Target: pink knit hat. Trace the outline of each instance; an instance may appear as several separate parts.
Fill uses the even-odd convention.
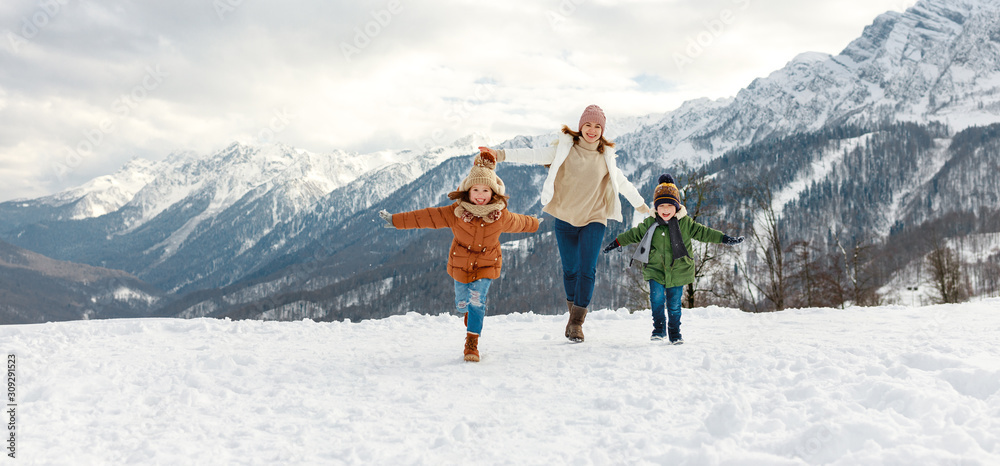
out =
[[[578,131],[582,131],[582,126],[588,122],[595,123],[601,126],[602,132],[606,127],[606,118],[602,109],[596,105],[589,105],[584,111],[580,118]]]

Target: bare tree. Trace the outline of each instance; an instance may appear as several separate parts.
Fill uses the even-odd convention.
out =
[[[624,294],[626,308],[632,313],[641,309],[647,309],[650,305],[649,297],[650,293],[649,286],[643,275],[643,265],[639,263],[635,263],[639,265],[627,267],[624,272],[623,294]]]
[[[707,176],[706,171],[694,172],[688,172],[682,164],[682,170],[688,174],[678,178],[678,186],[682,186],[681,190],[682,202],[687,209],[689,217],[696,222],[700,219],[713,217],[717,212],[717,208],[711,206],[709,200],[718,195],[720,188],[717,182]],[[695,280],[685,287],[685,299],[687,308],[694,308],[698,303],[698,295],[703,292],[714,292],[715,283],[703,284],[703,279],[716,276],[713,271],[719,263],[721,255],[719,249],[710,245],[694,243],[692,247],[695,261]],[[714,278],[709,281],[714,283]]]
[[[773,310],[785,310],[788,290],[787,276],[785,268],[783,240],[780,219],[774,207],[774,198],[770,183],[758,180],[753,183],[746,183],[747,189],[745,197],[752,214],[752,222],[749,234],[752,250],[747,260],[742,262],[743,277],[751,291],[751,296],[758,294],[771,303]],[[754,303],[754,312],[761,311]],[[755,304],[758,299],[751,299]],[[754,258],[760,262],[755,264]]]
[[[793,260],[793,272],[790,278],[795,282],[798,293],[793,294],[792,298],[796,304],[807,307],[815,307],[821,304],[821,273],[819,264],[814,255],[815,251],[809,241],[802,240],[792,243],[789,247],[789,251]]]
[[[849,251],[844,247],[838,235],[836,239],[836,245],[843,258],[843,266],[842,275],[846,281],[845,291],[846,299],[859,306],[873,306],[881,304],[881,298],[877,293],[875,276],[871,271],[873,244],[860,241],[855,242]]]
[[[988,260],[980,262],[979,272],[980,288],[977,294],[984,296],[997,297],[1000,290],[1000,265],[995,261]]]
[[[739,255],[741,250],[731,247],[712,244],[706,244],[699,247],[712,248],[716,250],[716,260],[703,269],[704,277],[700,286],[696,289],[698,306],[718,305],[724,307],[733,307],[748,310],[756,310],[747,298],[749,291],[742,288],[747,285],[741,270]]]
[[[956,303],[966,301],[969,297],[969,287],[968,280],[962,270],[961,263],[957,253],[942,241],[927,257],[928,268],[934,289],[938,293],[939,303]]]

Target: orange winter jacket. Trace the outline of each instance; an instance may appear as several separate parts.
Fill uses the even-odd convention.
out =
[[[528,233],[537,231],[540,222],[537,218],[509,212],[505,207],[497,221],[488,223],[479,218],[475,218],[469,223],[454,215],[458,202],[449,206],[430,208],[408,212],[392,214],[392,224],[399,229],[428,228],[451,228],[454,237],[449,250],[448,273],[454,279],[462,283],[469,283],[482,278],[494,279],[499,278],[502,265],[502,258],[499,237],[501,233]]]

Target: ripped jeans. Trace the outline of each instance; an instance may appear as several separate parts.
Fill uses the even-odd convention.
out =
[[[455,283],[455,300],[456,310],[459,315],[468,314],[468,319],[467,332],[477,334],[481,334],[486,308],[486,298],[492,279],[483,278],[469,283],[462,283],[456,280]]]

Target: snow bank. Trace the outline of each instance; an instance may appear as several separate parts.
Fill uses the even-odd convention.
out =
[[[734,464],[746,465],[857,464],[1000,464],[1000,299],[962,305],[794,310],[770,314],[751,314],[720,308],[685,310],[682,330],[687,343],[678,347],[649,342],[650,312],[596,311],[587,316],[585,344],[570,344],[562,337],[566,317],[519,314],[487,317],[481,343],[482,363],[461,361],[464,332],[458,317],[410,314],[372,321],[337,323],[154,319],[88,321],[0,327],[0,349],[16,356],[16,457],[25,464]]]

